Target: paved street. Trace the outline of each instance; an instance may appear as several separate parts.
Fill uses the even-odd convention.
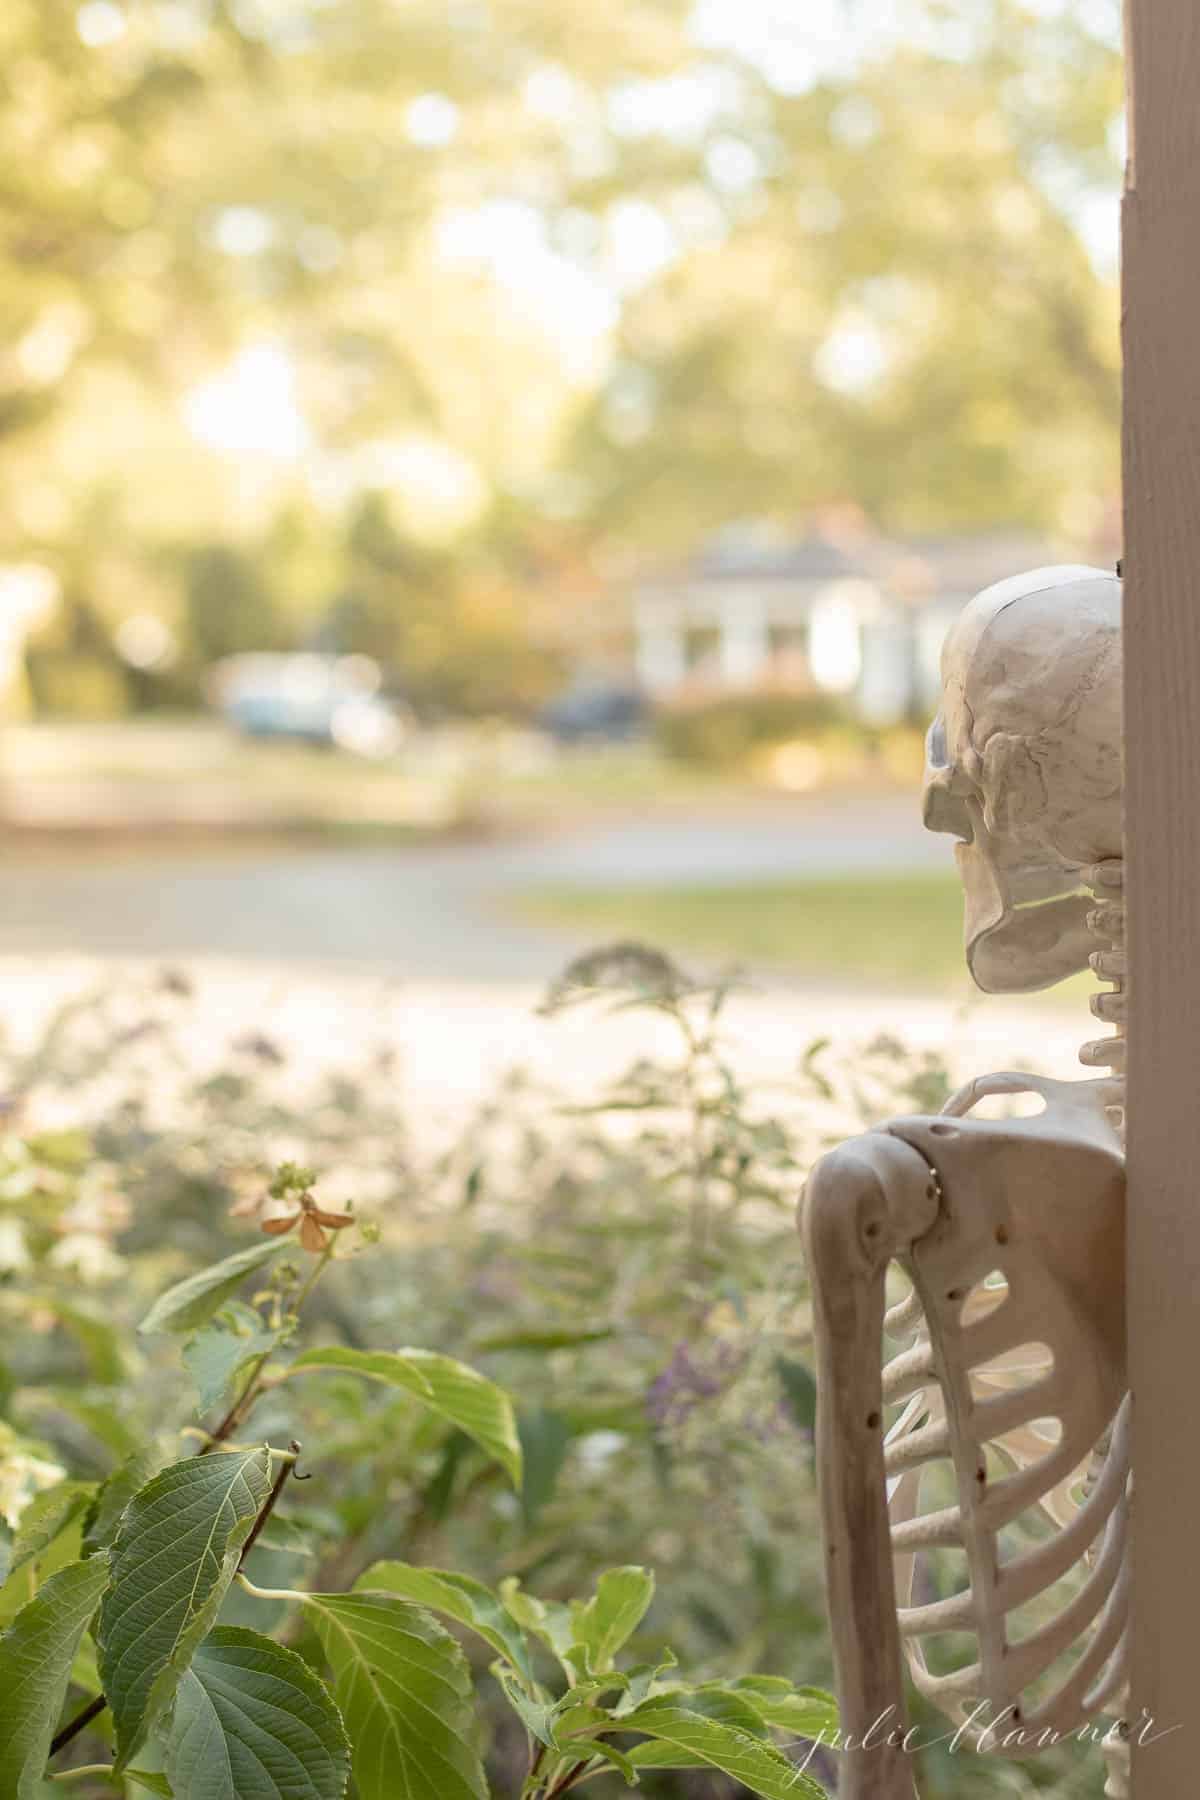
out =
[[[951,847],[923,832],[913,802],[905,797],[821,797],[735,817],[645,817],[520,841],[385,848],[251,848],[100,851],[81,847],[12,858],[0,870],[0,953],[61,952],[91,956],[219,956],[336,967],[409,979],[481,983],[544,980],[558,967],[571,940],[513,922],[506,914],[505,897],[525,887],[565,883],[596,886],[706,882],[947,866]]]
[[[528,884],[740,879],[944,865],[950,846],[923,833],[908,803],[842,798],[728,819],[649,818],[521,842],[396,849],[253,849],[40,853],[0,868],[0,1024],[18,1041],[31,1042],[58,1001],[170,962],[187,966],[197,982],[187,1047],[198,1066],[219,1067],[230,1043],[252,1023],[289,1046],[292,1079],[329,1068],[352,1069],[370,1047],[387,1041],[398,1051],[398,1074],[424,1133],[449,1128],[514,1065],[588,1098],[633,1057],[652,1053],[664,1027],[641,1013],[602,1019],[590,1008],[547,1022],[535,1013],[539,997],[574,946],[571,937],[522,927],[505,916],[505,899]],[[1083,1011],[1011,999],[955,998],[879,994],[780,974],[729,1002],[730,1051],[742,1074],[768,1092],[794,1089],[797,1060],[817,1036],[848,1047],[886,1032],[946,1055],[959,1074],[1006,1066],[1026,1054],[1060,1075],[1076,1074],[1075,1046],[1091,1029]]]

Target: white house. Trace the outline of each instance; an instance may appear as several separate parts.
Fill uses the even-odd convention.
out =
[[[812,533],[787,542],[751,526],[722,531],[690,564],[646,577],[634,584],[630,599],[634,662],[638,680],[647,693],[667,704],[697,693],[774,686],[847,694],[862,717],[879,724],[931,708],[937,692],[939,648],[949,623],[974,592],[1003,576],[1056,559],[1055,548],[1017,532],[903,541],[864,533]]]

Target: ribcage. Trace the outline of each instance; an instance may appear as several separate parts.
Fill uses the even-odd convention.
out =
[[[885,1331],[900,1347],[883,1370],[884,1449],[899,1628],[912,1679],[923,1694],[952,1720],[988,1730],[990,1749],[1027,1756],[1096,1718],[1121,1692],[1127,1680],[1129,1421],[1123,1354],[1123,1201],[1119,1161],[1096,1126],[1095,1181],[1080,1181],[1078,1120],[1051,1111],[1035,1121],[900,1120],[888,1128],[923,1154],[942,1186],[938,1221],[901,1259],[911,1291],[886,1314]]]

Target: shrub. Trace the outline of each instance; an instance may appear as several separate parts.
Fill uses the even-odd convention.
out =
[[[781,743],[799,739],[814,739],[839,730],[858,732],[843,702],[829,695],[797,694],[770,690],[719,696],[662,710],[655,722],[659,741],[666,754],[681,760],[710,767],[733,767],[752,759],[756,751]]]
[[[881,1115],[936,1105],[947,1084],[938,1062],[883,1039],[848,1058],[814,1041],[785,1093],[748,1095],[724,1050],[725,987],[696,987],[666,958],[627,945],[578,960],[547,998],[548,1031],[564,1008],[637,1007],[653,1047],[592,1104],[568,1106],[515,1073],[446,1148],[429,1147],[406,1127],[389,1050],[365,1046],[361,1066],[306,1086],[265,1026],[237,1032],[215,1067],[196,1067],[187,982],[177,973],[80,998],[0,1069],[7,1132],[0,1139],[0,1308],[6,1352],[0,1396],[0,1507],[15,1527],[0,1612],[16,1655],[60,1608],[81,1632],[69,1663],[61,1641],[23,1738],[0,1712],[2,1791],[36,1793],[47,1746],[102,1692],[112,1702],[56,1752],[55,1772],[88,1769],[124,1756],[160,1702],[151,1744],[132,1752],[149,1792],[192,1794],[195,1721],[230,1688],[252,1705],[262,1682],[277,1681],[309,1723],[316,1795],[346,1767],[339,1711],[360,1756],[412,1727],[408,1700],[382,1721],[360,1714],[348,1670],[373,1634],[385,1666],[405,1653],[448,1697],[438,1728],[452,1765],[497,1800],[532,1800],[566,1781],[612,1799],[635,1772],[648,1800],[735,1800],[796,1772],[831,1715],[817,1688],[829,1678],[813,1488],[807,1308],[793,1217],[803,1167],[824,1144]],[[164,1574],[178,1578],[184,1507],[220,1540],[217,1571],[156,1695],[121,1676],[125,1607],[137,1605],[151,1545],[166,1538]],[[921,1772],[931,1800],[1032,1791],[1028,1778],[985,1759],[933,1755]],[[203,1465],[234,1469],[238,1499],[215,1509]],[[724,1766],[671,1768],[698,1731]],[[1046,1764],[1061,1797],[1079,1758]],[[112,1792],[107,1775],[78,1773],[83,1795]],[[828,1780],[833,1759],[819,1752],[806,1774]],[[358,1800],[375,1793],[359,1767]]]
[[[491,1674],[528,1740],[525,1762],[508,1789],[515,1800],[552,1800],[611,1768],[635,1784],[642,1772],[694,1766],[722,1772],[769,1800],[823,1792],[775,1743],[778,1736],[818,1738],[835,1727],[829,1696],[776,1677],[684,1680],[664,1646],[637,1663],[621,1655],[652,1606],[655,1579],[639,1564],[605,1570],[586,1599],[541,1600],[510,1574],[491,1587],[472,1576],[371,1555],[367,1545],[387,1508],[336,1507],[324,1523],[282,1509],[300,1479],[301,1442],[272,1447],[272,1422],[307,1411],[319,1462],[353,1493],[359,1466],[371,1456],[356,1389],[365,1382],[384,1390],[383,1422],[411,1468],[433,1449],[446,1469],[473,1457],[476,1479],[511,1484],[532,1507],[524,1457],[545,1458],[536,1432],[522,1440],[511,1396],[463,1361],[426,1349],[377,1350],[302,1341],[307,1306],[346,1238],[359,1240],[343,1255],[371,1256],[379,1234],[317,1200],[314,1171],[285,1163],[262,1197],[258,1241],[170,1286],[139,1322],[141,1335],[176,1338],[207,1427],[182,1457],[178,1435],[137,1434],[102,1480],[64,1478],[15,1439],[7,1450],[40,1490],[17,1507],[0,1607],[10,1622],[0,1641],[0,1695],[22,1694],[21,1708],[0,1719],[0,1774],[6,1794],[33,1794],[47,1765],[103,1720],[112,1729],[112,1758],[72,1772],[191,1800],[341,1799],[352,1771],[358,1800],[391,1800],[402,1772],[406,1792],[449,1800],[486,1800],[488,1788],[466,1654],[449,1623],[491,1652]],[[291,1563],[318,1543],[343,1576],[340,1585],[261,1586],[264,1552]],[[258,1609],[253,1627],[231,1617],[225,1602],[242,1596]],[[98,1691],[61,1717],[72,1684]],[[315,1389],[315,1401],[291,1400],[295,1380]],[[350,1586],[346,1555],[369,1564]]]

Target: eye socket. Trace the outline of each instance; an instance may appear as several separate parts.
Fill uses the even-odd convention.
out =
[[[949,759],[947,749],[945,720],[940,712],[930,725],[926,738],[926,759],[931,768],[941,770],[949,766]]]

